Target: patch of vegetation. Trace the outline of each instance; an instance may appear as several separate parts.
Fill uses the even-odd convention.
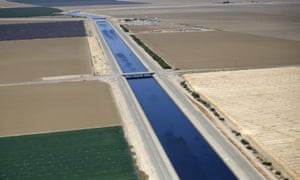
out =
[[[0,179],[16,179],[20,178],[25,179],[137,179],[137,178],[130,152],[121,127],[116,125],[116,127],[100,128],[65,132],[30,135],[11,137],[4,137],[0,138]]]
[[[232,134],[233,133],[237,136],[241,136],[241,133],[235,130],[232,130]]]
[[[249,150],[252,150],[253,149],[252,146],[248,145],[246,148]]]
[[[138,38],[134,35],[131,35],[131,36],[135,42],[145,50],[156,62],[158,62],[161,67],[165,69],[171,69],[171,66],[166,63],[162,58],[155,53],[149,48]]]
[[[180,84],[183,88],[187,90],[194,98],[196,100],[201,103],[207,108],[221,121],[225,121],[225,118],[224,118],[218,113],[216,109],[209,104],[209,103],[202,99],[198,93],[194,92],[191,90],[186,82],[187,81],[181,81]],[[233,129],[230,131],[238,137],[236,138],[241,138],[240,141],[248,150],[252,151],[252,153],[256,154],[258,153],[256,149],[250,145],[252,144],[245,139],[242,139],[242,134],[239,132]],[[275,175],[280,176],[281,180],[282,179],[288,180],[288,178],[283,177],[282,173],[280,171],[276,171],[274,172],[272,171],[273,167],[271,162],[265,161],[263,159],[260,155],[255,157],[261,161],[263,165],[268,166],[268,169],[271,170]]]
[[[245,145],[249,145],[249,142],[247,140],[243,139],[241,139],[241,143]]]
[[[270,162],[265,162],[267,161],[263,162],[263,165],[268,166],[272,166],[272,163]]]
[[[200,98],[200,95],[198,93],[194,92],[192,92],[192,96],[196,99]]]
[[[214,114],[217,118],[218,117],[220,116],[218,112],[214,112]]]
[[[62,12],[62,10],[54,8],[42,7],[22,7],[20,8],[0,8],[0,17],[3,18],[7,18],[24,17],[28,17],[45,16],[53,16],[58,15],[58,13]]]
[[[124,32],[129,32],[128,28],[127,28],[123,25],[121,24],[120,26]]]
[[[221,121],[225,121],[225,118],[222,117],[215,109],[216,108],[211,107],[211,105],[200,97],[199,93],[192,91],[188,86],[186,82],[187,81],[183,81],[179,83],[181,84],[180,85],[190,93],[191,93],[191,94],[195,100],[201,103],[207,108],[212,111],[215,116]]]

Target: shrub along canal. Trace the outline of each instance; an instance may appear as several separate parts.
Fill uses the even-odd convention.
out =
[[[170,97],[153,77],[143,78],[127,79],[128,82],[145,113],[160,142],[177,173],[180,179],[237,179],[232,172],[192,124]],[[108,22],[104,21],[98,21],[97,24],[120,67],[124,73],[139,72],[148,72],[147,70],[126,44]]]

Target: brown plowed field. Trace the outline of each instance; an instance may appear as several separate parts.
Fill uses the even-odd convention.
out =
[[[76,37],[72,38],[62,38],[42,39],[28,40],[6,41],[0,41],[0,52],[1,56],[0,65],[0,83],[16,82],[31,81],[42,77],[53,76],[77,74],[86,74],[91,73],[91,62],[88,42],[86,37]]]
[[[1,116],[0,121],[0,136],[8,136],[20,134],[27,134],[43,132],[50,132],[67,130],[91,128],[120,124],[120,117],[113,101],[109,86],[108,84],[96,81],[91,81],[87,82],[61,83],[56,84],[38,85],[24,86],[2,87],[0,89],[0,112]]]
[[[300,64],[300,41],[286,40],[275,38],[264,37],[239,33],[219,31],[210,31],[208,32],[182,33],[164,33],[142,34],[138,35],[149,47],[155,51],[174,67],[182,69],[213,68],[251,67],[267,66],[274,65],[283,65]]]

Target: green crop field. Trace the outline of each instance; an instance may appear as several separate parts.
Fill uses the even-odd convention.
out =
[[[10,0],[8,1],[23,3],[40,3],[55,2],[76,2],[78,1],[83,2],[87,0]]]
[[[115,180],[120,179],[125,180],[137,179],[137,177],[131,157],[130,152],[121,127],[117,126],[114,127],[102,128],[52,133],[33,135],[18,136],[12,137],[0,137],[0,179],[75,179],[111,179]]]
[[[0,8],[0,18],[6,18],[23,17],[27,17],[44,16],[49,16],[58,15],[56,14],[63,11],[60,10],[55,8],[41,7],[24,7],[20,8]]]

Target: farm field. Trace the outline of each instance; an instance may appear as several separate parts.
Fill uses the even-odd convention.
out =
[[[84,26],[83,21],[67,21],[63,22],[50,22],[38,23],[16,24],[4,24],[0,25],[0,41],[14,40],[35,39],[40,38],[38,39],[51,38],[56,38],[77,37],[86,36],[86,32]]]
[[[21,177],[23,179],[116,179],[133,180],[137,179],[131,155],[122,130],[120,126],[113,127],[90,129],[64,132],[10,137],[4,137],[0,138],[0,179],[17,179]]]
[[[109,0],[69,0],[47,0],[49,1],[41,0],[8,0],[12,2],[31,4],[41,6],[78,6],[83,5],[81,6],[96,5],[118,5],[135,4],[139,4],[141,3],[127,1]]]
[[[299,11],[299,1],[295,0],[278,0],[280,1],[271,0],[265,3],[258,1],[258,3],[252,3],[248,0],[234,1],[234,3],[225,5],[217,4],[218,1],[178,1],[174,2],[169,0],[161,1],[152,0],[148,3],[154,2],[153,6],[149,5],[145,10],[145,6],[139,7],[118,8],[114,7],[102,7],[100,6],[90,9],[82,7],[86,12],[105,14],[121,18],[127,17],[140,18],[157,19],[164,22],[185,25],[195,27],[202,27],[212,29],[217,29],[225,31],[246,33],[250,34],[287,39],[294,40],[300,40],[300,35],[299,30],[300,26],[299,21],[300,16]],[[146,2],[143,0],[135,0],[139,2]],[[244,2],[245,3],[237,4],[240,2]],[[73,8],[65,8],[69,10]],[[167,4],[169,6],[162,6]],[[77,10],[81,8],[76,7]]]
[[[20,7],[18,8],[4,8],[0,9],[0,18],[10,18],[23,17],[27,17],[44,16],[54,16],[58,14],[56,13],[62,12],[61,10],[53,8],[43,7]]]
[[[223,111],[228,119],[237,126],[241,133],[247,136],[252,140],[289,173],[293,180],[300,176],[300,161],[299,157],[300,151],[299,131],[300,127],[299,119],[300,115],[299,111],[300,97],[299,88],[300,90],[300,66],[287,67],[263,69],[259,69],[232,71],[186,74],[183,76],[195,91],[200,93],[200,96],[205,96],[213,104]]]
[[[81,18],[68,17],[56,16],[53,16],[49,17],[37,17],[27,18],[23,17],[17,18],[0,18],[0,24],[19,24],[36,23],[55,22],[68,21],[80,21],[83,19]]]
[[[32,7],[32,5],[28,4],[30,5],[20,3],[10,2],[6,0],[0,0],[0,7],[3,8],[9,8],[24,7]]]
[[[9,136],[45,132],[49,132],[70,130],[90,128],[95,128],[105,126],[120,125],[120,117],[119,115],[111,94],[109,85],[105,83],[97,81],[89,81],[87,82],[75,82],[51,84],[37,85],[22,86],[0,87],[0,112],[1,116],[0,121],[0,136]]]
[[[0,52],[1,56],[0,67],[0,83],[19,82],[36,80],[42,77],[78,74],[87,74],[91,73],[91,67],[89,47],[88,42],[86,37],[75,37],[73,38],[58,38],[44,39],[7,41],[0,41]]]
[[[138,34],[139,37],[152,49],[172,66],[176,68],[185,69],[208,68],[221,68],[244,67],[254,67],[276,65],[284,65],[299,64],[300,50],[299,52],[300,45],[299,41],[286,40],[238,33],[219,31],[209,31],[207,32],[173,33],[156,33]]]

